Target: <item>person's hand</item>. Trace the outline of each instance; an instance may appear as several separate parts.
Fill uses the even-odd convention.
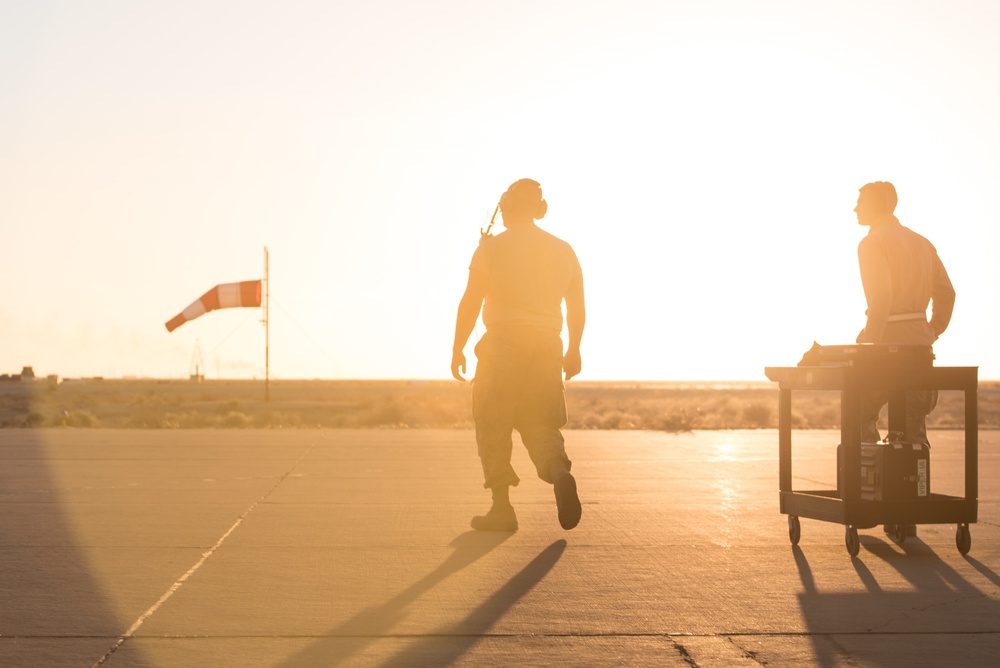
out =
[[[565,372],[565,379],[568,380],[580,373],[582,366],[582,362],[579,349],[571,349],[565,354],[563,361],[563,368]]]
[[[459,350],[453,352],[451,367],[452,374],[455,379],[464,382],[466,380],[462,374],[466,373],[466,358],[463,351]]]

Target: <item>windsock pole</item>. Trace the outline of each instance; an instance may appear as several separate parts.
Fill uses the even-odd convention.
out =
[[[269,254],[268,249],[265,245],[264,250],[264,269],[263,286],[264,290],[263,311],[263,321],[265,328],[265,401],[269,401]]]

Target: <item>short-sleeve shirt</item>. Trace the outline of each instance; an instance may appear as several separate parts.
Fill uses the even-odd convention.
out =
[[[532,224],[522,224],[508,229],[497,236],[485,238],[474,253],[469,270],[482,272],[487,278],[487,287],[482,319],[487,329],[527,325],[560,332],[563,324],[562,302],[573,282],[582,280],[582,272],[577,256],[569,244]]]
[[[955,292],[945,268],[934,247],[927,239],[899,223],[893,215],[871,229],[858,245],[858,253],[862,281],[868,305],[866,328],[858,340],[871,343],[930,344],[948,327],[955,300]],[[891,316],[925,314],[929,304],[933,305],[930,323],[923,317],[898,321],[889,320]]]

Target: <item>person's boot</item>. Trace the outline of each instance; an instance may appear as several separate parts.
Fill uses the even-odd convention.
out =
[[[485,515],[474,516],[471,521],[471,526],[474,530],[481,531],[496,531],[510,532],[518,530],[518,524],[515,512],[513,506],[508,503],[504,505],[495,502],[487,514]]]
[[[554,488],[560,525],[566,530],[572,529],[578,525],[583,511],[577,493],[575,478],[566,470],[555,481]]]
[[[499,485],[491,488],[493,504],[488,514],[473,517],[471,524],[472,528],[478,531],[516,531],[518,527],[517,518],[509,497],[509,485]]]

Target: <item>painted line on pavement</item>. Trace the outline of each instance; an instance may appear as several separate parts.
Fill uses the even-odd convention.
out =
[[[266,493],[250,505],[237,519],[234,523],[216,542],[209,550],[203,553],[201,557],[192,567],[173,583],[161,597],[148,609],[117,639],[115,643],[102,657],[92,664],[92,668],[96,668],[104,664],[110,656],[120,648],[141,626],[148,619],[191,577],[240,525],[253,510],[277,489],[311,451],[317,443],[313,443],[307,449]]]

